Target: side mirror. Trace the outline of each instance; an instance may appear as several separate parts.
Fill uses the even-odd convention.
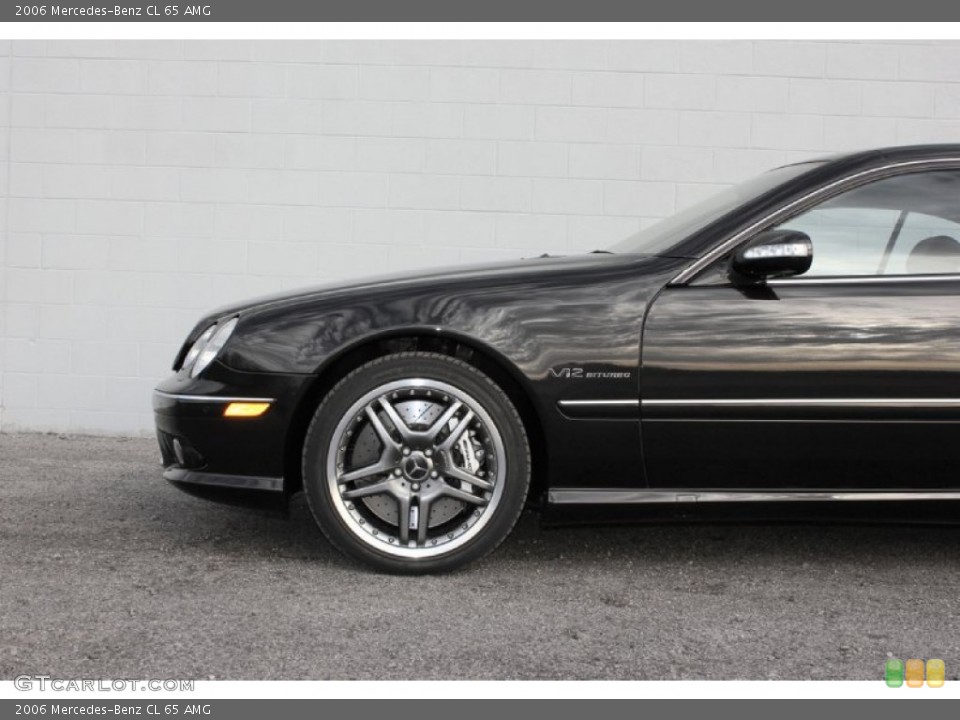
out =
[[[802,274],[810,269],[813,258],[813,245],[810,237],[801,231],[779,229],[761,232],[757,237],[736,252],[732,261],[732,268],[735,274],[754,280],[759,280],[788,277]]]

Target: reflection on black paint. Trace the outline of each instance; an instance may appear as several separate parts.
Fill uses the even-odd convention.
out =
[[[511,364],[526,385],[551,444],[550,462],[565,469],[558,483],[572,485],[634,486],[643,484],[638,427],[635,422],[608,422],[599,433],[583,422],[570,421],[559,414],[556,404],[559,399],[637,399],[639,344],[645,310],[653,296],[687,261],[652,257],[594,254],[567,258],[549,258],[432,273],[416,280],[406,277],[298,293],[263,306],[235,307],[226,311],[241,312],[240,328],[222,356],[225,364],[237,370],[251,372],[315,373],[348,348],[384,333],[395,334],[408,330],[468,339]],[[590,370],[629,373],[627,378],[576,380],[551,375],[550,368],[580,366]]]
[[[644,338],[644,398],[668,400],[808,400],[947,399],[960,397],[960,281],[892,283],[786,284],[776,287],[777,300],[748,297],[731,287],[674,288],[663,293],[650,311]],[[911,404],[889,407],[858,407],[842,402],[838,405],[769,404],[649,406],[642,416],[646,469],[653,487],[889,490],[955,488],[953,468],[960,462],[960,413],[957,408]]]

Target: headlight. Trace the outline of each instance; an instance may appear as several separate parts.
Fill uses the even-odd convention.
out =
[[[208,327],[191,346],[180,367],[184,370],[189,370],[197,358],[200,352],[205,346],[217,328],[216,324]]]
[[[183,369],[189,369],[190,376],[195,378],[213,361],[227,342],[238,322],[238,318],[234,317],[223,323],[212,326],[203,333],[188,353],[183,365]]]

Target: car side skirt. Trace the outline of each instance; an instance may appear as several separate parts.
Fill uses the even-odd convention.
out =
[[[661,491],[609,489],[571,488],[567,489],[553,489],[548,492],[548,503],[552,505],[634,505],[639,504],[777,502],[859,502],[945,500],[960,500],[960,491],[900,492],[821,492],[817,491],[803,492],[732,491],[728,492],[708,491]]]

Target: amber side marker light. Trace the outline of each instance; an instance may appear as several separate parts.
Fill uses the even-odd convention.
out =
[[[224,417],[243,418],[247,418],[258,417],[265,413],[269,407],[271,403],[261,402],[232,402],[227,405],[223,412]]]

